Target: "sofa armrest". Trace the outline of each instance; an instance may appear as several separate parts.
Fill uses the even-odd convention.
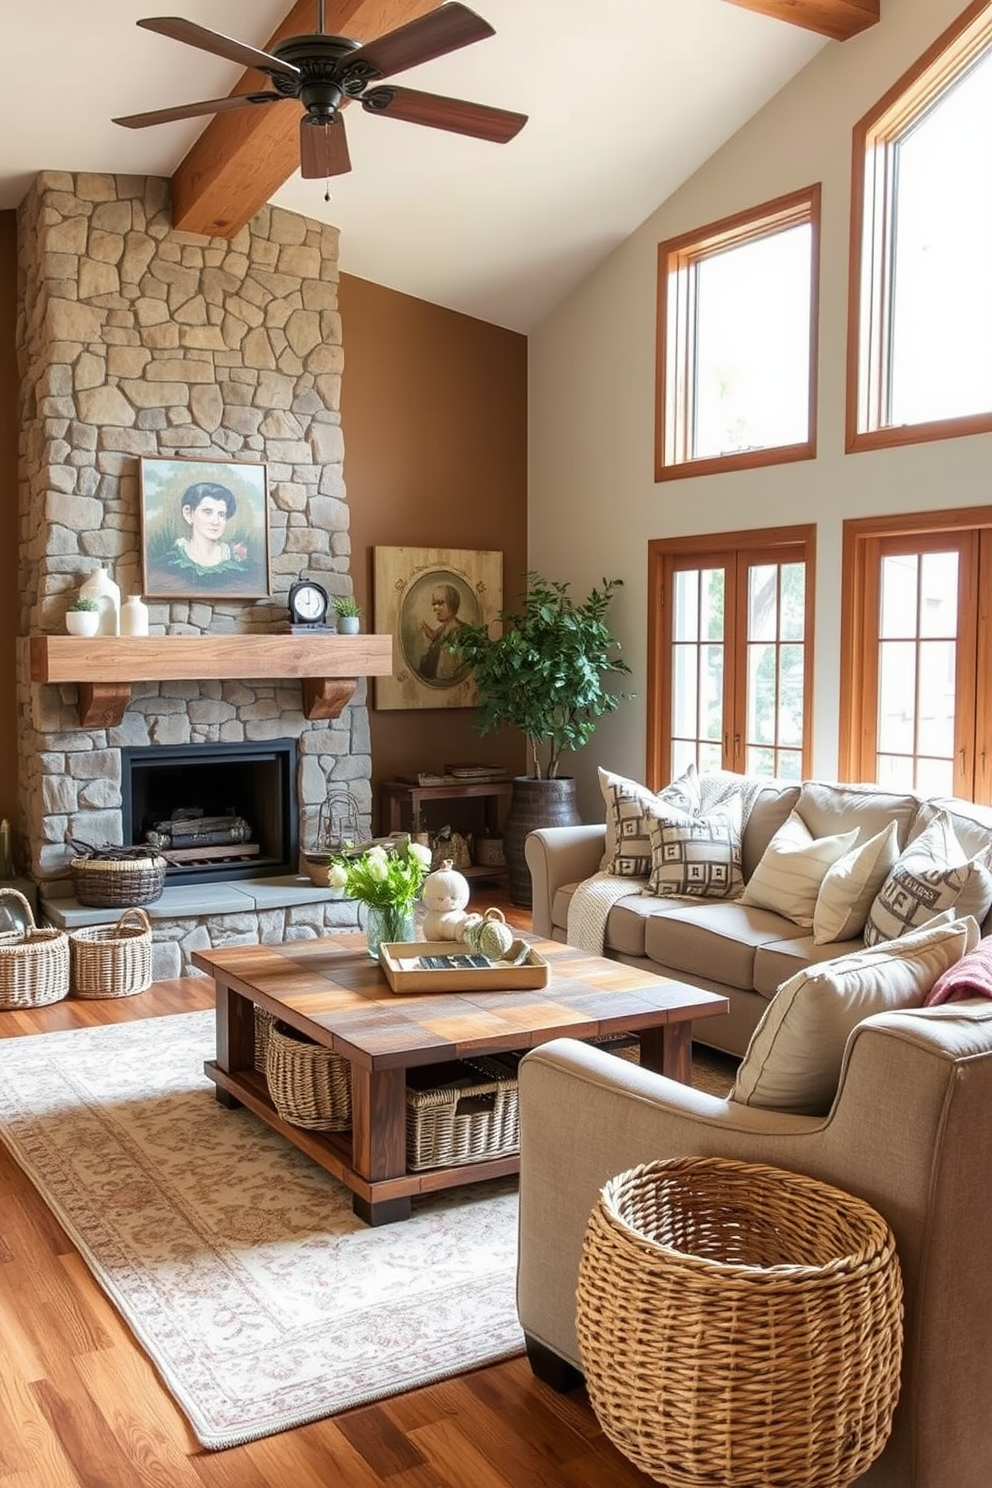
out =
[[[528,834],[525,843],[525,858],[531,875],[533,890],[533,930],[537,935],[550,938],[553,930],[552,909],[556,892],[562,885],[578,882],[598,872],[605,845],[605,824],[584,824],[540,829]]]

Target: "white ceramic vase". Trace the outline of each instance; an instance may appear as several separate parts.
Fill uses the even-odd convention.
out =
[[[96,633],[103,635],[119,635],[120,597],[120,590],[105,567],[101,566],[92,573],[80,587],[79,594],[80,598],[93,598],[99,606],[99,624]]]
[[[147,606],[139,595],[130,595],[121,607],[120,616],[120,635],[125,636],[147,636],[149,632],[149,611]]]

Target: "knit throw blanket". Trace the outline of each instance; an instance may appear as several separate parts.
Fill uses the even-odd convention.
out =
[[[611,909],[621,898],[649,892],[647,879],[615,876],[607,870],[602,870],[579,884],[573,894],[568,908],[566,934],[569,944],[589,954],[603,955],[607,923]],[[772,782],[763,778],[745,777],[732,772],[716,771],[700,777],[701,806],[698,815],[706,815],[734,795],[740,793],[742,806],[742,825],[746,824],[751,808],[760,791]]]
[[[938,978],[925,999],[924,1006],[930,1007],[980,996],[992,998],[992,935],[981,940],[975,950],[965,955]]]

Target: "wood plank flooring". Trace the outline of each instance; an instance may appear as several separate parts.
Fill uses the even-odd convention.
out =
[[[533,1379],[525,1359],[516,1359],[217,1454],[201,1449],[143,1352],[93,1279],[77,1251],[4,1148],[0,1146],[0,1488],[328,1488],[589,1488],[643,1488],[652,1481],[628,1464],[604,1438],[582,1392],[560,1397]],[[212,1007],[212,982],[204,977],[157,983],[144,994],[120,1000],[68,1001],[45,1008],[0,1012],[0,1037],[12,1037]],[[484,904],[498,904],[517,928],[529,928],[529,915],[487,888]]]

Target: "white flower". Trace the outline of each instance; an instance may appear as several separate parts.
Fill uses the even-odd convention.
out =
[[[431,851],[427,846],[414,842],[410,842],[408,851],[410,855],[416,859],[423,867],[430,868],[432,864],[432,855]]]
[[[342,889],[346,887],[348,880],[347,870],[340,864],[335,863],[329,868],[328,875],[328,883],[329,887],[337,889]]]
[[[373,877],[384,879],[388,876],[388,861],[386,851],[380,846],[374,846],[365,854],[366,864]]]

